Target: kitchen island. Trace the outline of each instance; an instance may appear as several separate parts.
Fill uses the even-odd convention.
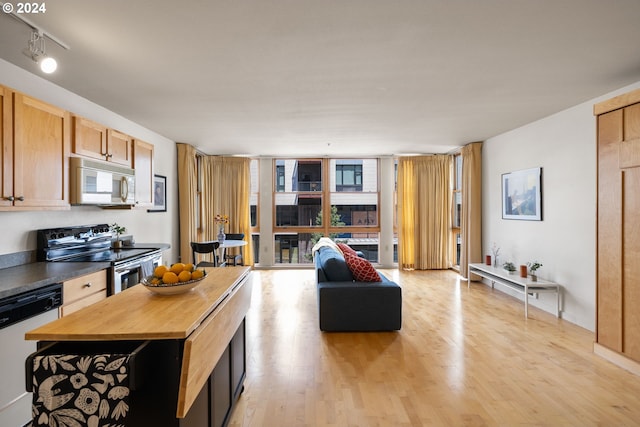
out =
[[[43,425],[51,417],[73,416],[82,424],[90,425],[108,418],[119,425],[136,426],[146,425],[163,426],[221,426],[226,424],[232,409],[242,390],[246,370],[245,351],[245,317],[250,305],[251,293],[251,272],[249,267],[208,268],[207,275],[197,287],[187,293],[175,295],[158,295],[140,285],[135,286],[84,309],[28,332],[24,338],[37,341],[40,350],[28,359],[26,376],[34,381],[34,425]],[[65,390],[63,380],[69,380],[70,386]]]

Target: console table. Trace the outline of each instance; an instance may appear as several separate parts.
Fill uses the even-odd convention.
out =
[[[490,280],[492,289],[495,283],[499,283],[524,294],[525,318],[528,318],[528,298],[529,294],[546,293],[556,293],[556,317],[560,316],[560,298],[561,286],[555,282],[539,279],[533,281],[530,276],[523,278],[515,271],[512,275],[502,268],[495,267],[480,263],[471,263],[469,266],[469,273],[475,274]],[[470,279],[467,284],[470,288]]]

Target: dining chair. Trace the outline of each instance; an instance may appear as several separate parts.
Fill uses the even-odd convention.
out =
[[[243,250],[241,246],[237,248],[223,248],[223,261],[228,265],[235,265],[233,266],[243,265]],[[238,233],[234,234],[226,234],[225,239],[228,240],[244,240],[244,233]]]
[[[209,242],[191,242],[191,246],[193,253],[193,261],[196,267],[218,267],[218,260],[217,251],[219,247],[220,243],[217,241],[213,241]],[[213,261],[203,261],[197,262],[197,254],[210,254]]]

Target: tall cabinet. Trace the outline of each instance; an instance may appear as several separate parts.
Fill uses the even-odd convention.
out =
[[[634,371],[640,372],[640,284],[640,89],[594,105],[594,113],[597,117],[597,156],[598,160],[597,209],[597,318],[595,352]]]

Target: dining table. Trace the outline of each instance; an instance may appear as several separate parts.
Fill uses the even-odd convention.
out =
[[[218,254],[218,258],[220,261],[220,266],[226,266],[226,263],[224,259],[225,249],[234,248],[241,248],[247,245],[249,243],[245,240],[240,240],[224,239],[220,244],[218,249],[219,253]]]

